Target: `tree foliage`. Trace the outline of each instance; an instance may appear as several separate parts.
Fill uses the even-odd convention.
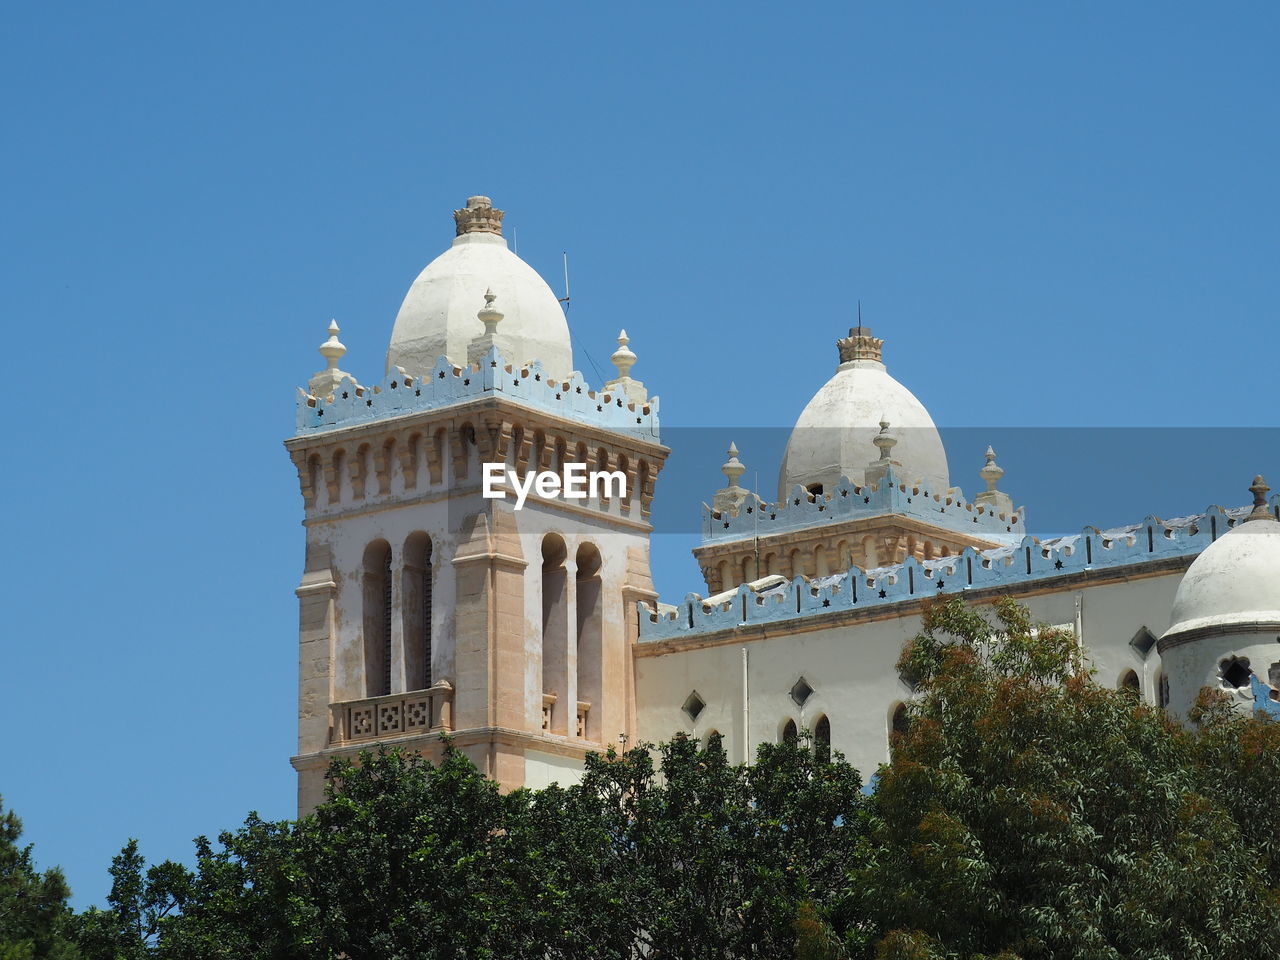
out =
[[[432,960],[436,958],[603,958],[607,960],[724,960],[795,957],[811,960],[995,960],[1280,957],[1280,807],[1271,796],[1280,775],[1280,724],[1240,715],[1219,695],[1204,693],[1187,727],[1132,694],[1095,685],[1072,635],[1036,623],[1011,600],[976,609],[954,600],[926,607],[922,632],[904,650],[899,667],[915,686],[906,729],[893,735],[891,759],[867,792],[855,769],[807,742],[762,745],[752,766],[730,763],[717,736],[704,746],[689,738],[589,757],[580,784],[503,793],[450,744],[437,765],[392,749],[333,764],[325,803],[300,821],[266,822],[252,814],[240,829],[198,841],[193,869],[167,863],[147,868],[132,841],[113,863],[109,907],[80,917],[80,940],[86,960]]]
[[[68,903],[70,890],[61,871],[55,867],[41,872],[35,868],[32,845],[19,846],[23,830],[21,821],[12,810],[6,811],[0,800],[0,960],[74,960],[78,957],[71,928],[72,916]]]
[[[1219,708],[1197,732],[1128,693],[1101,688],[1082,670],[1072,634],[1032,624],[1024,607],[1006,599],[995,603],[993,620],[955,600],[928,609],[922,633],[905,649],[900,665],[919,685],[909,725],[894,743],[892,763],[883,769],[872,805],[877,862],[865,879],[884,931],[878,958],[1165,958],[1272,957],[1280,950],[1275,868],[1277,814],[1268,794],[1277,771],[1276,726]]]

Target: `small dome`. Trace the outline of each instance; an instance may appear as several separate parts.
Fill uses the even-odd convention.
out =
[[[844,476],[857,484],[864,483],[866,467],[881,456],[873,440],[881,431],[881,421],[887,422],[895,440],[891,455],[896,476],[904,482],[920,482],[933,492],[945,493],[950,487],[946,453],[936,427],[927,410],[909,390],[888,374],[882,359],[882,340],[873,337],[867,327],[852,328],[849,337],[838,341],[841,361],[836,372],[808,403],[793,428],[780,471],[779,496],[785,499],[796,484],[808,488],[818,483],[828,490]]]
[[[1257,493],[1253,513],[1205,549],[1189,567],[1177,590],[1171,614],[1172,625],[1163,637],[1203,630],[1217,632],[1246,632],[1254,626],[1271,632],[1280,621],[1280,525],[1267,508],[1264,493]],[[1266,489],[1260,476],[1255,482],[1255,488]]]
[[[536,359],[554,376],[566,377],[573,372],[572,346],[564,312],[550,287],[532,268],[509,250],[500,230],[503,211],[495,209],[487,197],[471,197],[464,209],[455,212],[457,235],[450,247],[425,267],[409,289],[395,321],[387,357],[387,369],[400,365],[413,375],[431,368],[440,356],[447,356],[456,364],[467,362],[469,344],[486,331],[477,314],[485,305],[485,292],[492,290],[502,319],[493,338],[499,351],[511,362],[520,363]]]

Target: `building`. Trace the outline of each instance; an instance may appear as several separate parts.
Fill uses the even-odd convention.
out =
[[[723,469],[727,482],[703,508],[702,543],[695,549],[707,590],[675,605],[658,602],[649,568],[650,511],[669,450],[661,444],[658,401],[630,373],[636,359],[624,330],[613,358],[618,376],[593,389],[576,370],[565,313],[547,284],[506,246],[500,212],[483,196],[455,212],[456,238],[413,282],[396,319],[381,383],[366,386],[339,368],[345,352],[335,323],[320,351],[328,364],[298,394],[296,435],[287,441],[305,504],[306,554],[300,588],[299,803],[304,810],[320,801],[328,759],[386,741],[437,755],[444,732],[502,786],[535,786],[575,778],[586,753],[616,744],[720,733],[732,757],[750,760],[752,745],[810,729],[867,773],[886,758],[889,735],[913,692],[894,667],[903,643],[918,631],[921,601],[938,595],[1017,596],[1041,621],[1068,626],[1086,647],[1101,680],[1184,712],[1203,683],[1233,690],[1243,706],[1272,707],[1280,680],[1280,503],[1257,478],[1252,507],[1222,509],[1044,540],[1025,534],[1025,514],[999,486],[1003,472],[988,448],[984,491],[967,501],[952,484],[945,449],[928,411],[887,371],[883,342],[861,325],[838,341],[838,365],[799,418],[781,464],[778,501],[766,504],[738,484],[745,469],[733,447]],[[526,485],[529,472],[560,475],[574,463],[601,482],[578,498],[566,487]]]

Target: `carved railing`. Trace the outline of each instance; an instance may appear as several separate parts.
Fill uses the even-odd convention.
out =
[[[425,690],[415,691],[331,704],[331,742],[335,744],[374,741],[452,730],[453,687],[446,680]]]

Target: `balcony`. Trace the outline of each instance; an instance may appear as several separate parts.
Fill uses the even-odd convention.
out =
[[[445,680],[427,689],[331,704],[330,745],[379,741],[452,730],[453,687]]]

